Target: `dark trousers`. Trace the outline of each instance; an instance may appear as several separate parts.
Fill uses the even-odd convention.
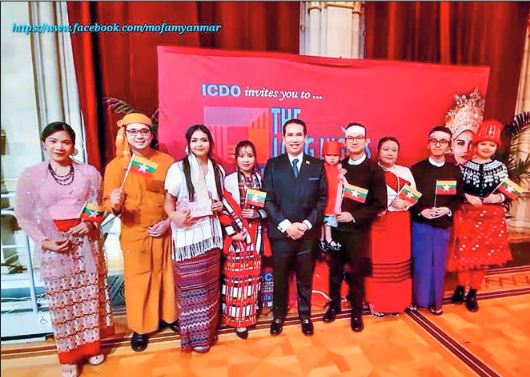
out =
[[[293,240],[275,239],[271,238],[270,241],[272,251],[273,263],[274,286],[273,291],[273,312],[274,318],[284,319],[287,315],[289,288],[289,275],[294,270],[297,282],[298,312],[300,319],[308,319],[311,315],[311,299],[314,267],[315,261],[315,240],[311,239]]]
[[[341,244],[342,246],[340,251],[329,251],[330,255],[329,264],[329,281],[331,304],[340,309],[341,301],[341,287],[344,275],[344,268],[347,263],[350,267],[350,271],[347,275],[347,279],[349,286],[349,293],[348,298],[351,304],[352,311],[361,312],[363,308],[364,290],[364,280],[368,273],[369,265],[367,237],[369,237],[369,229],[356,229],[352,231],[341,231],[333,230],[333,239]]]

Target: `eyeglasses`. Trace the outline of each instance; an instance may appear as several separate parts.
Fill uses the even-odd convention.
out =
[[[352,142],[355,141],[359,143],[366,139],[365,138],[364,136],[360,136],[354,137],[349,136],[344,139],[348,142]]]
[[[126,130],[126,131],[130,136],[135,137],[139,134],[140,134],[143,136],[148,136],[151,132],[151,130],[149,129],[141,129],[139,130],[133,129],[129,130]]]
[[[448,145],[449,143],[449,141],[444,139],[440,140],[434,139],[430,139],[429,142],[430,145],[435,146],[439,144],[440,146],[444,147]]]

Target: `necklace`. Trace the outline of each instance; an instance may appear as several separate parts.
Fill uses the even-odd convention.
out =
[[[74,170],[73,165],[70,165],[70,167],[69,172],[65,175],[59,175],[55,172],[51,166],[51,164],[48,164],[48,169],[56,182],[61,185],[64,186],[70,185],[73,182],[74,178]]]

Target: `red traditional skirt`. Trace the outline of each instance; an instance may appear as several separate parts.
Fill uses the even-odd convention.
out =
[[[464,204],[461,210],[455,212],[454,233],[454,245],[451,249],[447,267],[448,271],[455,271],[497,265],[502,265],[513,258],[509,247],[507,225],[505,218],[505,211],[503,205],[497,205],[487,204],[480,207],[476,207],[470,204]]]
[[[90,356],[101,354],[101,339],[114,334],[114,326],[111,311],[111,301],[106,280],[107,276],[103,256],[98,254],[98,273],[85,273],[85,263],[83,255],[78,248],[74,248],[69,255],[75,260],[76,268],[72,275],[64,278],[50,279],[44,279],[45,290],[49,303],[49,308],[53,326],[54,338],[59,354],[59,359],[62,364],[72,364]],[[55,225],[60,231],[65,232],[80,223],[81,219],[68,219],[66,220],[54,220]],[[81,243],[91,242],[88,237],[83,237]]]
[[[410,218],[409,212],[387,212],[385,216],[379,218],[372,225],[372,240],[371,244],[372,258],[372,273],[370,277],[366,278],[365,287],[366,300],[372,305],[373,310],[384,313],[399,312],[404,310],[410,305],[412,298],[411,259],[411,241]]]
[[[246,327],[255,325],[257,321],[258,306],[261,283],[261,257],[251,246],[239,241],[235,241],[227,245],[225,241],[224,260],[222,271],[221,300],[223,320],[228,326],[235,327]]]

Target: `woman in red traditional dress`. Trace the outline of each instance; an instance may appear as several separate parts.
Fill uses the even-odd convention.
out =
[[[385,313],[396,315],[404,310],[410,305],[412,300],[410,215],[408,211],[411,203],[398,198],[398,193],[406,185],[416,188],[413,176],[409,168],[396,164],[400,146],[398,140],[393,137],[383,137],[378,144],[378,163],[385,172],[385,176],[387,188],[387,208],[372,225],[372,275],[366,280],[366,299],[369,303],[372,314],[378,317],[384,317]]]
[[[455,232],[456,244],[451,253],[448,263],[448,271],[458,271],[458,286],[452,297],[452,302],[460,304],[464,302],[465,286],[469,283],[470,289],[466,298],[466,308],[472,312],[478,311],[477,292],[480,288],[487,266],[502,265],[513,258],[509,247],[507,225],[505,219],[505,208],[501,203],[505,202],[507,198],[496,190],[508,176],[507,167],[501,162],[494,159],[495,152],[501,144],[502,125],[496,121],[483,121],[473,141],[475,152],[472,159],[463,165],[461,169],[464,181],[464,188],[467,203],[464,204],[461,211],[457,211],[455,221]]]
[[[48,157],[45,162],[25,169],[19,178],[16,199],[16,216],[21,227],[35,243],[35,254],[39,262],[52,320],[54,336],[64,377],[79,376],[79,364],[86,359],[92,365],[101,364],[105,358],[101,350],[101,339],[115,333],[111,313],[111,303],[106,280],[107,273],[98,223],[81,220],[80,215],[86,204],[101,205],[101,176],[93,166],[76,162],[69,157],[74,154],[75,134],[70,126],[62,122],[56,122],[48,125],[42,132],[41,140]]]
[[[248,189],[260,190],[262,186],[262,176],[256,166],[256,150],[254,144],[249,140],[239,142],[235,149],[235,156],[237,164],[236,171],[225,178],[225,211],[220,221],[225,225],[226,237],[223,251],[224,257],[222,272],[222,308],[223,318],[227,325],[236,328],[236,334],[243,339],[248,339],[248,327],[253,326],[257,323],[258,304],[260,292],[261,272],[261,254],[270,256],[270,248],[264,225],[266,214],[264,209],[247,202],[246,198]]]

